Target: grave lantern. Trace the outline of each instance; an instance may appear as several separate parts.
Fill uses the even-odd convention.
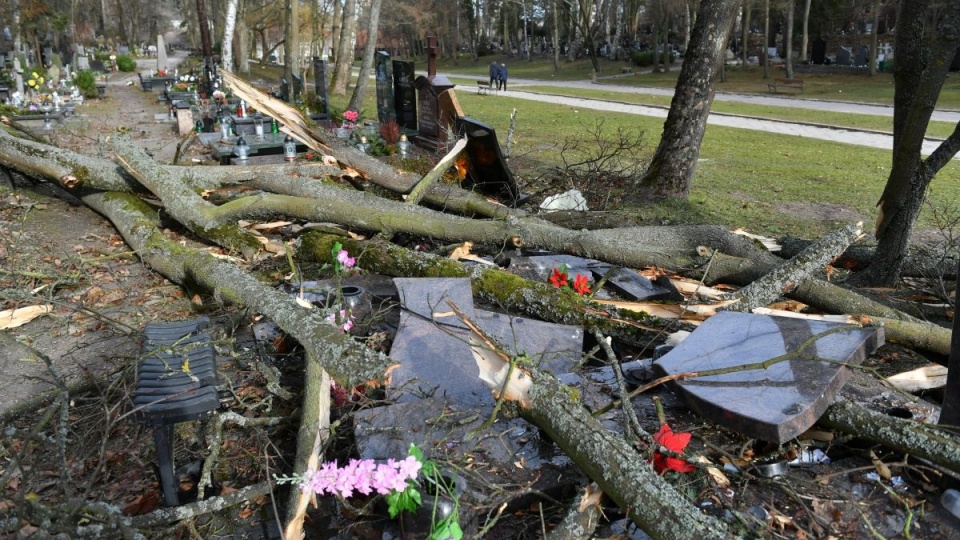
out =
[[[397,144],[400,154],[401,158],[405,158],[409,157],[409,153],[411,145],[406,135],[402,134],[398,143]]]
[[[371,146],[368,142],[367,136],[361,136],[358,145],[357,143],[357,148],[362,152],[366,154],[370,152],[369,151]]]
[[[236,147],[234,152],[238,159],[238,160],[245,161],[249,158],[250,147],[247,143],[244,137],[240,136],[237,141]]]
[[[255,129],[255,135],[258,140],[263,140],[264,136],[264,125],[263,116],[258,110],[253,116],[254,123]]]
[[[293,161],[297,158],[296,141],[289,135],[287,135],[284,140],[283,144],[284,156],[285,161]]]

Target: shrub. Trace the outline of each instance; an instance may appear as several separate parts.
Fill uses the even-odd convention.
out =
[[[654,62],[654,54],[653,50],[639,51],[634,50],[632,54],[632,63],[641,67],[652,66]],[[675,53],[671,51],[669,57],[669,63],[673,65],[675,58]]]
[[[384,141],[389,144],[396,144],[400,138],[400,131],[398,123],[394,120],[390,120],[381,124],[379,129],[380,135]]]
[[[116,59],[117,67],[120,71],[125,72],[133,72],[137,70],[137,66],[136,62],[133,58],[128,55],[119,55]]]
[[[96,86],[97,76],[92,70],[79,70],[74,77],[74,83],[81,92],[84,98],[94,98],[98,97],[98,92]]]

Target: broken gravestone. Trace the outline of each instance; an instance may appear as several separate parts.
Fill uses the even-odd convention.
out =
[[[471,329],[452,311],[451,303],[510,355],[525,353],[533,364],[555,373],[569,373],[581,358],[583,333],[581,328],[510,316],[474,308],[470,279],[420,278],[396,278],[395,282],[402,307],[399,326],[389,355],[399,364],[391,370],[386,395],[391,404],[359,411],[355,419],[355,433],[360,457],[371,459],[397,459],[405,455],[411,443],[417,444],[428,458],[441,458],[467,465],[477,478],[484,478],[483,485],[466,485],[460,477],[456,479],[461,515],[460,521],[465,530],[474,528],[489,497],[502,492],[497,485],[528,482],[544,492],[561,489],[575,481],[576,475],[570,474],[571,462],[549,442],[541,440],[538,430],[523,420],[499,418],[493,425],[485,425],[494,412],[495,401],[491,391],[482,381],[479,367],[470,346]]]
[[[844,364],[857,365],[885,341],[883,327],[865,327],[807,319],[729,312],[721,312],[706,321],[686,339],[654,364],[665,376],[696,372],[701,375],[679,381],[675,384],[692,410],[723,427],[766,441],[781,444],[796,437],[812,426],[835,399],[838,392],[852,373]]]

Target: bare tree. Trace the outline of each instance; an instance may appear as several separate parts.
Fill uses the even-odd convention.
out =
[[[809,17],[811,4],[811,0],[805,0],[804,5],[804,12],[802,24],[802,35],[801,48],[799,58],[800,62],[806,62],[808,58],[807,54],[809,39],[808,33],[809,25]]]
[[[795,0],[788,0],[786,8],[786,26],[784,34],[786,63],[785,66],[786,78],[793,78],[794,74],[793,69],[793,29],[795,4]]]

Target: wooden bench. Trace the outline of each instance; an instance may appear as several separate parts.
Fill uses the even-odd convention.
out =
[[[775,93],[782,92],[787,90],[792,91],[796,90],[802,94],[804,83],[803,79],[789,78],[775,78],[773,82],[768,84],[768,90]]]
[[[492,91],[492,92],[496,93],[497,89],[495,85],[488,80],[476,80],[477,84],[477,93],[482,95],[487,94]]]

